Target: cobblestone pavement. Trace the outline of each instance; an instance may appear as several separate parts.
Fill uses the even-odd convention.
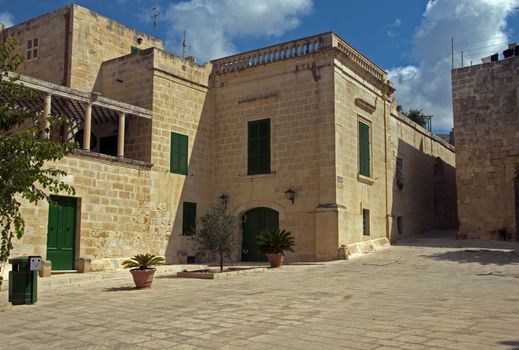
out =
[[[88,282],[77,285],[48,286],[40,288],[39,301],[34,305],[12,307],[0,314],[0,349],[287,349],[519,349],[519,257],[516,244],[501,245],[499,250],[478,247],[478,242],[417,239],[353,260],[321,264],[293,265],[274,270],[221,280],[177,279],[170,273],[157,274],[152,290],[133,290],[131,277]]]

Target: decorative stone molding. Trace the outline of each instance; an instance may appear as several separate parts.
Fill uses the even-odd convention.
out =
[[[376,109],[376,106],[373,105],[366,101],[361,98],[356,98],[355,101],[355,105],[360,108],[369,113],[369,114],[373,114]]]

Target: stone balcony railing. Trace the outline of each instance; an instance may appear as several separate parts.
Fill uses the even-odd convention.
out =
[[[223,74],[227,73],[264,65],[274,62],[309,56],[329,48],[335,48],[345,55],[351,60],[370,73],[376,78],[382,81],[386,81],[386,73],[380,68],[342,39],[332,32],[325,33],[292,41],[242,53],[218,59],[212,61],[214,74]]]

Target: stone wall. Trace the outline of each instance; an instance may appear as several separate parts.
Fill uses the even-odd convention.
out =
[[[362,79],[348,61],[335,60],[335,99],[336,155],[337,171],[336,175],[337,197],[337,202],[341,209],[339,213],[339,245],[343,245],[386,237],[386,190],[384,144],[385,133],[384,110],[381,89],[366,79]],[[371,151],[371,174],[369,178],[359,175],[359,146],[358,125],[359,121],[369,124],[371,135],[370,145]],[[363,235],[363,209],[369,210],[370,222],[370,235]],[[359,106],[369,106],[363,109]]]
[[[161,210],[161,206],[151,202],[150,184],[151,178],[148,168],[119,161],[114,157],[99,158],[81,154],[66,157],[56,165],[69,174],[64,180],[76,189],[75,197],[79,199],[78,206],[79,218],[76,231],[76,260],[81,257],[93,259],[93,270],[119,267],[114,259],[128,257],[140,252],[149,252],[153,254],[163,255],[170,235],[166,232],[154,232],[150,230],[150,223],[158,216],[157,212]],[[26,231],[21,240],[15,242],[12,256],[33,254],[46,256],[46,247],[48,216],[48,203],[42,202],[37,206],[24,206],[22,212],[26,221]],[[161,212],[160,217],[168,217]]]
[[[393,241],[435,229],[454,229],[458,228],[456,204],[455,148],[404,116],[393,112],[387,119],[388,149],[388,190],[389,238]],[[397,182],[396,165],[398,157],[402,160],[401,179]]]
[[[101,63],[117,57],[129,54],[132,46],[141,49],[152,47],[163,48],[162,41],[78,5],[74,4],[11,27],[4,30],[0,35],[2,41],[11,36],[17,37],[20,45],[19,54],[26,58],[27,41],[37,37],[39,41],[39,58],[28,60],[19,67],[18,72],[40,79],[84,91],[91,91],[96,83]]]
[[[519,102],[519,57],[514,57],[505,60],[452,70],[452,83],[454,115],[454,135],[456,143],[457,163],[458,208],[460,223],[460,233],[472,238],[501,239],[496,231],[503,228],[512,233],[508,239],[516,239],[517,226],[516,211],[517,201],[514,197],[516,170],[519,163]]]
[[[101,93],[102,96],[112,99],[152,110],[154,89],[153,84],[153,49],[149,48],[138,53],[122,56],[102,63],[95,83],[94,90]],[[125,155],[127,158],[150,162],[151,158],[152,120],[137,118],[127,119],[126,126],[125,149]]]
[[[329,55],[316,55],[305,58],[276,62],[246,70],[214,76],[212,87],[215,99],[215,194],[228,193],[237,212],[243,212],[258,207],[268,207],[280,212],[280,228],[290,230],[296,239],[295,254],[288,254],[287,259],[305,261],[337,258],[336,208],[327,209],[324,204],[335,203],[334,169],[333,57]],[[269,174],[247,175],[247,132],[248,122],[267,118],[271,119],[271,170]],[[289,201],[284,193],[289,187],[296,191],[294,205]],[[315,78],[310,68],[314,63],[320,78]],[[334,248],[331,254],[328,248],[330,239]]]
[[[66,7],[5,29],[0,34],[0,39],[2,42],[11,37],[17,38],[19,46],[17,53],[25,59],[25,62],[20,65],[17,71],[22,74],[57,84],[65,85],[67,80],[67,74],[68,66],[66,57],[67,37],[68,23],[71,11],[71,6]],[[27,60],[26,57],[28,41],[38,37],[38,57]]]
[[[152,223],[150,230],[159,232],[166,231],[170,235],[169,243],[165,252],[169,261],[178,262],[177,252],[195,256],[192,238],[188,236],[182,236],[182,207],[184,201],[197,203],[197,215],[202,216],[215,199],[213,189],[214,174],[213,170],[214,142],[213,144],[214,126],[213,112],[214,108],[214,101],[208,91],[208,82],[211,69],[211,65],[198,66],[195,62],[174,56],[162,50],[154,49],[153,72],[153,105],[152,156],[153,170],[151,188],[151,200],[165,207],[171,218],[171,226]],[[188,175],[183,175],[170,173],[171,131],[188,136]]]
[[[70,77],[70,87],[85,91],[91,91],[95,84],[102,62],[115,58],[129,54],[132,46],[140,49],[144,49],[152,47],[163,48],[162,41],[146,34],[135,30],[111,19],[98,14],[90,10],[77,5],[73,5],[72,15],[73,19],[72,28],[73,32],[72,37],[72,49],[70,55],[71,64]],[[143,39],[139,44],[139,38]]]

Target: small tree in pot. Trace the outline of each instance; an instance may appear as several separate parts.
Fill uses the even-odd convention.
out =
[[[233,214],[231,209],[228,208],[229,195],[224,194],[217,198],[216,202],[208,211],[205,215],[200,218],[194,237],[200,249],[204,251],[209,251],[210,253],[219,257],[220,272],[223,271],[224,256],[231,258],[232,253],[235,249],[236,240],[235,235],[240,226],[240,221],[238,216]]]
[[[132,269],[130,271],[133,277],[137,289],[138,288],[151,288],[151,286],[156,269],[151,266],[164,265],[164,258],[160,257],[150,254],[136,254],[132,259],[126,260],[122,263],[123,267]]]
[[[294,252],[293,246],[295,245],[291,232],[285,230],[273,229],[268,229],[261,232],[256,238],[256,242],[259,252],[266,255],[272,268],[278,267],[283,264],[285,251],[289,251]]]

